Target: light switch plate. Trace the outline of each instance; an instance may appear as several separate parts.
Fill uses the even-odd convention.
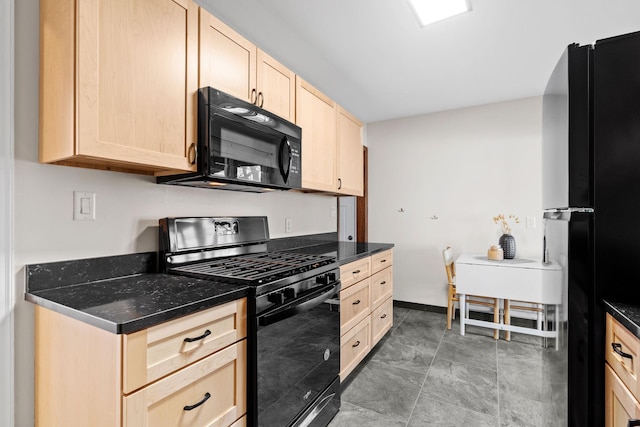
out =
[[[534,216],[527,216],[526,219],[526,228],[536,228],[536,217]]]
[[[95,210],[96,194],[92,192],[88,192],[74,191],[73,218],[75,220],[95,220]]]

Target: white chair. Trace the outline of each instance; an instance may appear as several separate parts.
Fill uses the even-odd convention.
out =
[[[455,280],[455,265],[452,248],[448,247],[442,251],[448,282],[448,294],[447,317],[447,329],[451,329],[451,320],[455,318],[455,302],[459,302],[459,298],[456,291]],[[478,299],[484,297],[472,296],[467,295],[466,302],[467,307],[458,307],[463,316],[462,310],[465,310],[468,317],[468,307],[472,304],[493,308],[493,313],[494,323],[499,324],[500,318],[499,298],[492,298]],[[494,329],[494,339],[499,339],[499,328]]]

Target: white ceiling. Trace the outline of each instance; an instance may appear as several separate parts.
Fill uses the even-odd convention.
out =
[[[471,0],[473,11],[421,28],[405,0],[196,0],[204,7],[365,122],[371,122],[539,95],[543,93],[548,78],[564,48],[571,43],[589,44],[598,39],[640,30],[640,0]]]

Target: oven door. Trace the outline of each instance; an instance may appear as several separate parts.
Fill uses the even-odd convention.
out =
[[[340,365],[340,326],[339,297],[340,281],[319,288],[299,299],[259,314],[257,318],[257,411],[258,427],[307,426],[323,425],[333,417],[340,407],[339,373]],[[269,294],[257,298],[268,299]]]

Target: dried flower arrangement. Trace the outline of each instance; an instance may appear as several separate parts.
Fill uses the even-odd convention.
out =
[[[503,234],[511,234],[511,227],[507,221],[512,220],[514,224],[519,223],[519,217],[513,214],[509,214],[507,218],[503,214],[499,214],[493,218],[494,223],[498,224],[499,223],[502,229]]]

